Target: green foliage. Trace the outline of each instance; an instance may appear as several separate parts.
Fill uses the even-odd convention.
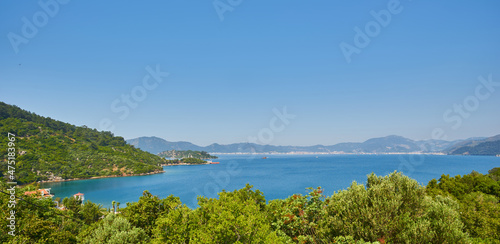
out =
[[[464,198],[466,194],[477,192],[482,192],[486,194],[493,195],[500,199],[500,182],[493,179],[496,175],[492,175],[493,177],[483,175],[474,171],[467,175],[462,176],[458,175],[452,178],[448,175],[443,174],[439,180],[439,184],[436,180],[431,180],[427,187],[427,192],[432,195],[441,194],[449,194],[456,198],[460,200]],[[497,171],[492,171],[495,173]]]
[[[82,227],[83,223],[78,219],[73,219],[69,216],[69,212],[64,212],[54,208],[55,205],[50,198],[36,198],[28,196],[24,196],[25,189],[16,188],[16,204],[15,208],[9,208],[9,196],[2,193],[0,195],[0,223],[3,229],[0,232],[0,243],[76,243],[76,236],[78,228]],[[12,236],[7,234],[8,219],[11,210],[15,211],[16,236]],[[6,193],[7,186],[0,182],[0,190]]]
[[[77,199],[73,197],[68,198],[67,196],[66,198],[64,198],[62,202],[65,207],[72,212],[77,213],[79,213],[81,209],[81,207],[82,201]]]
[[[495,167],[497,168],[494,168],[488,171],[489,174],[488,175],[489,177],[498,182],[499,180],[500,182],[500,167]]]
[[[201,160],[203,159],[193,158],[184,158],[180,159],[176,159],[166,160],[166,164],[172,165],[181,164],[189,164],[193,165],[200,164],[207,164],[207,161]]]
[[[467,229],[471,236],[483,238],[489,238],[497,240],[500,244],[500,204],[498,204],[498,199],[491,195],[485,194],[481,192],[475,192],[466,195],[460,202],[460,209],[463,221]]]
[[[80,210],[80,214],[83,221],[88,225],[89,225],[98,221],[103,215],[102,211],[101,213],[102,206],[101,204],[97,204],[93,203],[88,200],[87,200],[84,205],[81,206]]]
[[[269,203],[268,208],[270,218],[273,228],[277,231],[279,235],[291,237],[292,239],[301,243],[313,243],[321,241],[321,236],[318,235],[318,224],[325,215],[325,210],[326,206],[322,189],[318,187],[317,189],[310,188],[310,193],[306,196],[296,194],[284,200],[274,200]]]
[[[343,236],[339,236],[334,238],[333,239],[332,243],[341,244],[378,244],[381,242],[366,242],[362,240],[355,240],[353,237],[349,236],[345,237]]]
[[[203,197],[198,197],[198,204],[201,206],[195,210],[190,210],[184,207],[178,208],[159,220],[158,225],[154,232],[156,238],[154,243],[186,243],[190,242],[197,243],[284,243],[287,237],[278,237],[266,219],[266,209],[265,199],[261,192],[252,190],[251,186],[247,185],[245,188],[231,192],[222,191],[219,195],[219,199],[210,199]]]
[[[279,238],[266,220],[265,199],[262,193],[259,190],[253,191],[251,185],[247,185],[243,189],[231,192],[222,191],[219,195],[219,199],[208,199],[204,197],[199,197],[198,202],[200,206],[194,213],[197,220],[197,224],[194,229],[189,233],[194,242],[211,243],[243,243],[256,242],[279,243]]]
[[[461,231],[462,225],[456,211],[456,203],[448,199],[437,202],[424,194],[426,190],[415,181],[399,173],[392,173],[384,177],[380,177],[373,174],[369,175],[366,188],[354,182],[347,190],[340,191],[327,199],[326,216],[320,224],[323,228],[323,238],[331,240],[337,236],[351,236],[357,239],[395,243],[464,243],[468,237]]]
[[[208,162],[205,161],[200,159],[194,158],[185,158],[181,159],[182,164],[183,163],[190,164],[204,164]]]
[[[146,243],[149,239],[144,230],[140,228],[134,227],[124,218],[114,214],[110,214],[100,222],[99,222],[97,227],[87,236],[83,235],[79,236],[79,243],[90,244],[114,244],[137,243]]]
[[[208,153],[204,151],[195,151],[189,150],[185,151],[172,150],[168,151],[165,151],[158,154],[158,156],[168,158],[188,158],[207,159],[215,159],[219,158],[217,156],[213,156]]]
[[[460,220],[459,207],[456,201],[448,197],[443,197],[439,196],[434,199],[426,195],[424,209],[425,213],[424,217],[426,221],[430,223],[429,231],[433,232],[431,242],[434,243],[466,243],[468,235],[462,231],[464,225]]]
[[[37,189],[37,184],[27,185],[16,190],[16,222],[17,232],[15,238],[0,231],[0,243],[340,243],[344,244],[387,243],[500,243],[499,200],[494,194],[495,188],[491,182],[498,170],[492,170],[488,176],[474,172],[469,175],[451,178],[444,176],[439,181],[431,180],[426,189],[413,180],[396,172],[383,177],[370,174],[366,186],[354,182],[348,189],[340,191],[328,197],[324,196],[321,188],[310,188],[307,195],[296,194],[282,200],[272,200],[267,205],[263,193],[249,185],[242,189],[230,192],[222,191],[217,199],[198,197],[198,208],[191,209],[182,204],[179,198],[172,196],[161,199],[145,190],[137,203],[129,203],[116,214],[101,210],[102,206],[88,201],[84,204],[73,198],[66,198],[62,201],[67,208],[64,212],[55,208],[52,199],[24,196],[24,191]],[[0,225],[7,226],[9,196],[2,193],[0,199]],[[7,186],[0,181],[0,189],[6,193]]]
[[[157,220],[155,229],[153,231],[155,239],[154,238],[154,243],[189,243],[190,238],[189,234],[191,230],[195,228],[196,223],[196,219],[194,215],[192,210],[184,206],[182,206],[172,210],[168,214],[163,217],[161,217]]]
[[[495,168],[489,171],[490,175],[484,175],[474,171],[467,175],[462,176],[458,175],[452,178],[448,175],[442,175],[439,181],[435,179],[431,180],[426,188],[427,194],[431,196],[449,196],[458,201],[459,205],[459,211],[462,222],[464,223],[466,232],[472,237],[487,243],[500,243],[500,195],[499,168]]]
[[[16,135],[15,147],[17,152],[16,157],[16,181],[22,184],[45,180],[55,180],[79,178],[89,178],[99,176],[111,176],[137,174],[162,171],[161,165],[166,160],[128,145],[122,137],[116,137],[110,132],[102,132],[84,127],[79,127],[34,114],[13,106],[0,102],[0,178],[7,172],[7,133],[11,133]]]
[[[122,210],[122,214],[133,226],[144,229],[148,235],[151,235],[157,219],[161,216],[168,214],[172,210],[181,205],[180,199],[171,195],[161,200],[158,196],[154,196],[147,191],[144,191],[138,202],[134,203],[127,203],[127,207]]]

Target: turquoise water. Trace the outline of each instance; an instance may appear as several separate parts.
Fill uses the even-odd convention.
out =
[[[164,167],[166,173],[154,175],[98,179],[52,183],[47,183],[42,186],[52,188],[51,192],[57,197],[64,198],[80,192],[85,193],[85,199],[110,207],[113,200],[121,203],[120,207],[125,207],[127,202],[134,202],[138,200],[144,190],[149,190],[152,194],[165,197],[171,194],[179,197],[183,203],[192,208],[197,206],[196,195],[203,195],[209,197],[217,197],[216,193],[224,189],[231,191],[242,188],[248,183],[263,192],[267,200],[282,199],[296,193],[307,194],[306,187],[324,187],[326,195],[331,195],[336,191],[347,188],[353,180],[362,183],[366,182],[366,176],[372,172],[378,175],[385,175],[395,170],[399,170],[424,185],[433,178],[439,178],[443,173],[451,176],[467,174],[474,170],[484,173],[495,167],[500,167],[500,157],[423,155],[257,155],[218,155],[220,164],[212,165],[180,166],[172,166]],[[262,160],[263,156],[269,157]]]

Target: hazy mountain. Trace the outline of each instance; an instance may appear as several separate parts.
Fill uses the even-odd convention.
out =
[[[473,140],[481,140],[486,138],[479,137],[475,137],[473,138],[450,141],[442,140],[432,140],[434,139],[426,140],[416,141],[417,145],[425,151],[434,152],[445,152],[449,150],[451,148],[461,143]]]
[[[422,151],[413,140],[399,136],[392,136],[388,136],[386,137],[369,139],[363,143],[361,148],[366,152],[380,153],[381,152],[411,152]]]
[[[449,154],[459,148],[467,146],[475,146],[488,139],[490,139],[489,138],[481,137],[474,137],[459,141],[453,145],[452,145],[442,151]],[[493,137],[489,137],[491,138],[495,138]]]
[[[135,147],[154,154],[157,154],[164,151],[177,150],[188,150],[201,151],[204,149],[201,147],[193,144],[189,142],[179,141],[181,142],[170,142],[158,137],[141,137],[133,139],[127,140],[127,143]]]
[[[459,155],[500,155],[500,134],[495,136],[484,139],[476,140],[478,139],[469,140],[459,143],[453,147],[448,150],[448,154]]]
[[[215,143],[205,147],[203,147],[187,142],[170,142],[160,138],[154,137],[143,137],[127,140],[128,143],[143,150],[156,154],[160,152],[172,150],[189,150],[204,151],[214,153],[267,153],[312,152],[324,153],[327,152],[364,153],[404,153],[425,151],[426,152],[439,152],[463,141],[448,141],[436,140],[416,141],[400,136],[391,135],[391,136],[370,139],[364,142],[356,143],[343,143],[327,146],[322,145],[306,146],[284,146],[262,145],[251,143],[237,143],[225,145]]]

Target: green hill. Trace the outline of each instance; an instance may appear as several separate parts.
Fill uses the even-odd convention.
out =
[[[121,176],[162,171],[161,164],[167,162],[163,158],[140,150],[128,145],[122,137],[116,137],[110,132],[100,132],[95,129],[91,129],[84,126],[80,127],[48,118],[23,110],[18,107],[0,102],[0,156],[0,177],[7,177],[8,133],[15,134],[16,165],[15,170],[16,181],[21,184],[44,180],[53,180],[83,178],[88,178],[102,176]]]
[[[185,151],[171,150],[169,151],[165,151],[158,154],[160,157],[171,158],[188,158],[207,159],[215,159],[219,158],[217,156],[213,156],[204,151],[195,151],[189,150]]]

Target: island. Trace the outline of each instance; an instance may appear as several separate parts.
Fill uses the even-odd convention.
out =
[[[171,150],[169,151],[164,151],[157,154],[158,156],[166,158],[172,158],[179,159],[186,158],[207,159],[216,159],[219,157],[211,155],[208,153],[204,151],[196,151],[188,150],[184,151],[178,150]]]
[[[162,166],[166,166],[183,165],[193,165],[212,164],[219,164],[219,162],[212,162],[211,160],[207,161],[201,159],[195,158],[184,158],[180,159],[176,159],[166,160],[168,161],[164,164],[162,164]]]

